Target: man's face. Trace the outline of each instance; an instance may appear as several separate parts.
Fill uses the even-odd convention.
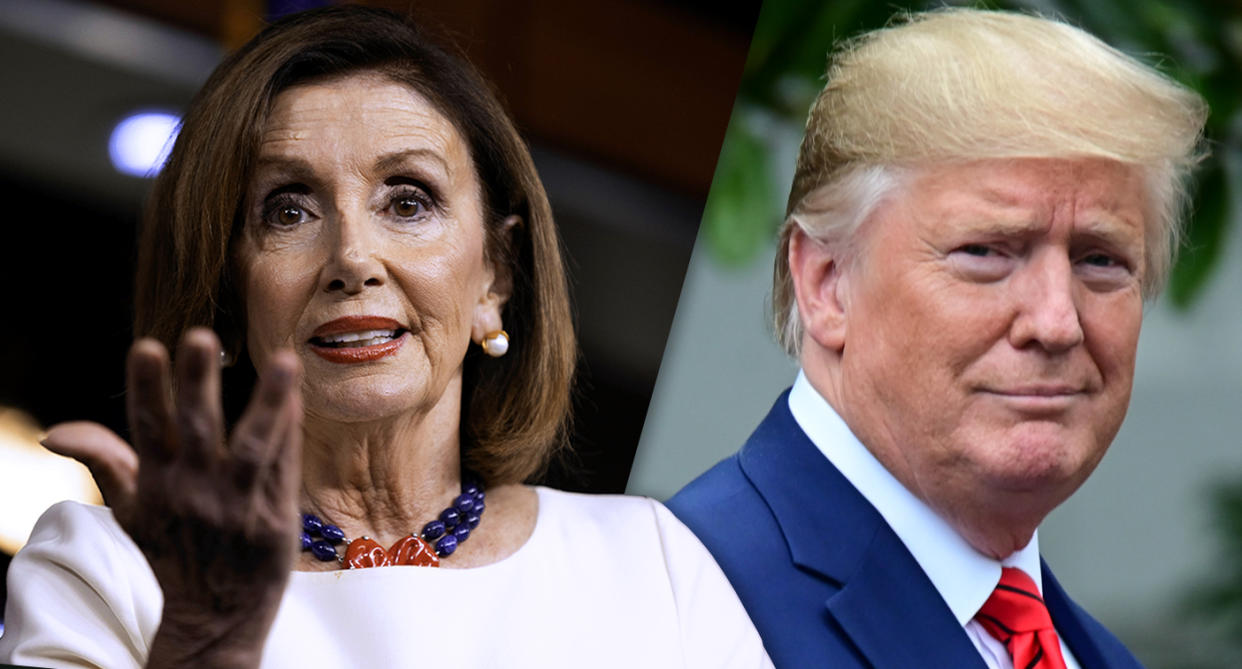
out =
[[[1143,307],[1140,287],[1144,262],[1144,182],[1139,169],[1106,160],[1021,159],[981,161],[920,171],[863,226],[858,261],[842,270],[840,292],[846,322],[839,381],[842,414],[861,439],[903,484],[962,530],[967,539],[985,552],[1006,553],[995,541],[971,536],[981,514],[1006,524],[1005,516],[1044,515],[1071,494],[1092,471],[1118,431],[1128,405]],[[1030,534],[1012,537],[1013,550],[1024,545]]]

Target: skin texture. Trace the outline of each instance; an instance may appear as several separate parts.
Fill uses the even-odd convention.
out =
[[[247,196],[243,234],[235,254],[247,316],[247,349],[261,379],[241,421],[226,439],[220,405],[219,341],[201,327],[185,334],[173,366],[163,345],[145,338],[134,343],[127,363],[132,447],[100,424],[68,423],[52,428],[44,445],[88,464],[121,525],[144,552],[165,594],[165,608],[147,666],[256,667],[291,569],[339,569],[295,550],[299,509],[312,510],[340,526],[349,538],[368,535],[386,546],[422,527],[460,492],[459,427],[463,360],[469,345],[502,326],[499,317],[511,284],[486,258],[481,188],[465,143],[452,125],[415,91],[375,75],[356,75],[290,88],[275,99]],[[538,506],[534,491],[524,485],[489,488],[485,521],[441,568],[473,567],[493,563],[515,552],[532,533]],[[364,315],[391,318],[408,331],[397,353],[370,362],[344,364],[325,360],[312,351],[312,332],[335,318]]]
[[[1019,159],[981,161],[916,170],[907,185],[881,204],[859,233],[856,255],[849,257],[799,231],[792,240],[790,254],[799,307],[807,326],[802,361],[810,382],[831,403],[863,443],[900,482],[942,516],[981,553],[1000,559],[1025,546],[1044,517],[1078,488],[1095,467],[1120,428],[1129,400],[1142,313],[1141,278],[1145,249],[1143,180],[1138,169],[1106,160]]]
[[[244,237],[236,255],[248,317],[247,348],[258,367],[278,350],[292,349],[304,367],[305,442],[303,505],[338,523],[349,537],[369,535],[387,547],[434,517],[459,490],[459,427],[462,363],[468,346],[502,326],[499,316],[511,283],[485,259],[482,191],[466,146],[456,129],[423,96],[378,76],[357,76],[292,88],[278,96],[260,145],[258,165],[248,194]],[[324,360],[311,350],[310,337],[317,327],[340,316],[383,315],[411,331],[398,353],[367,364],[340,364]],[[533,491],[512,485],[488,490],[487,530],[473,537],[444,566],[470,566],[493,561],[515,550],[534,527]],[[306,556],[300,566],[306,569],[333,568]]]

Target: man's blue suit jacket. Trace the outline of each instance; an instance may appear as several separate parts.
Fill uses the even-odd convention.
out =
[[[822,454],[798,426],[789,410],[786,390],[742,449],[686,486],[666,504],[705,544],[730,580],[758,630],[777,668],[984,669],[983,660],[927,576],[877,511]],[[1069,599],[1044,563],[1042,577],[1045,600],[1057,630],[1084,669],[1136,668],[1141,666],[1113,635]]]

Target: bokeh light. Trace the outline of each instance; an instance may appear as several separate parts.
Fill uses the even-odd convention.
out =
[[[118,171],[131,176],[147,178],[156,176],[163,165],[179,130],[180,117],[172,113],[160,111],[144,111],[131,114],[117,123],[109,140],[109,155],[112,163]]]

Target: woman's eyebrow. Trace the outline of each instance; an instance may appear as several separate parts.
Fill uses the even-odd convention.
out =
[[[299,157],[269,154],[260,156],[256,165],[255,174],[265,177],[279,176],[281,178],[302,181],[313,181],[315,170],[309,162]]]
[[[435,163],[442,172],[446,174],[450,173],[449,165],[442,155],[437,151],[426,148],[414,148],[393,152],[380,156],[375,163],[375,171],[380,172],[392,171],[406,165],[411,162],[428,162]]]

